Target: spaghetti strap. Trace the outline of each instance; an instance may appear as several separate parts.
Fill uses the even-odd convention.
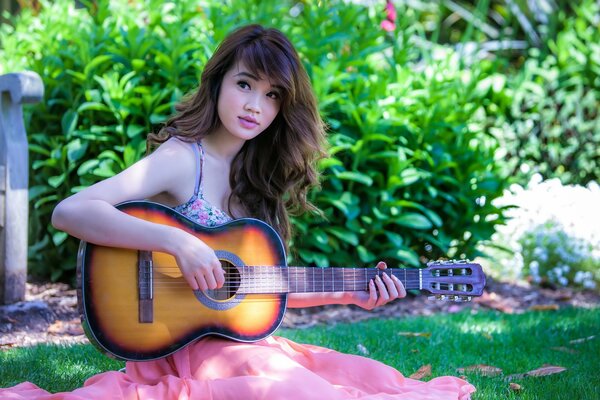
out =
[[[191,143],[196,157],[196,180],[194,192],[194,196],[198,196],[200,192],[201,188],[202,171],[203,161],[202,163],[203,155],[202,147],[199,141],[195,143]]]
[[[202,180],[203,176],[204,158],[205,154],[201,141],[191,143],[196,159],[196,180],[194,192],[190,199],[185,203],[175,206],[174,210],[182,214],[204,226],[215,226],[223,224],[232,220],[231,216],[224,211],[214,206],[203,198],[203,184]]]

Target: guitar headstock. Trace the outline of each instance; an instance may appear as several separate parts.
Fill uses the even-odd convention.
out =
[[[486,279],[482,269],[481,265],[465,260],[451,260],[447,261],[434,261],[427,264],[427,268],[422,269],[423,285],[423,289],[431,293],[435,299],[448,300],[460,302],[465,301],[470,301],[472,297],[481,296],[486,283]]]

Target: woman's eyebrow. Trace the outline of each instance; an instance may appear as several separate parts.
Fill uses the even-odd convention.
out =
[[[245,71],[243,71],[238,73],[237,74],[233,76],[236,77],[242,76],[250,78],[256,81],[258,81],[261,79],[255,75]]]
[[[242,71],[234,75],[234,77],[245,77],[258,81],[262,80],[262,79],[251,73],[246,71]],[[275,84],[270,86],[275,89],[282,90],[284,89],[283,86]]]

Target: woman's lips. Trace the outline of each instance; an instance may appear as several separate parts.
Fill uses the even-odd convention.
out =
[[[239,120],[241,126],[247,129],[251,129],[259,125],[258,124],[255,120],[254,120],[243,117],[238,117],[238,121]]]

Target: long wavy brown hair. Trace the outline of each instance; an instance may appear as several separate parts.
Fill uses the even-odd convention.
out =
[[[258,218],[268,223],[278,231],[287,247],[292,231],[289,216],[318,209],[306,199],[308,190],[320,184],[316,164],[319,159],[325,156],[325,131],[323,122],[318,112],[317,103],[307,74],[294,47],[283,33],[276,29],[263,27],[259,25],[248,25],[235,30],[219,46],[204,68],[198,89],[189,94],[175,107],[176,113],[157,134],[148,134],[147,147],[148,151],[174,136],[188,142],[198,141],[215,131],[220,125],[217,109],[218,97],[224,74],[236,63],[243,62],[255,75],[266,78],[282,87],[280,111],[269,127],[256,137],[247,141],[233,160],[229,179],[232,191],[228,204],[229,215],[234,197],[244,209],[246,216]]]

